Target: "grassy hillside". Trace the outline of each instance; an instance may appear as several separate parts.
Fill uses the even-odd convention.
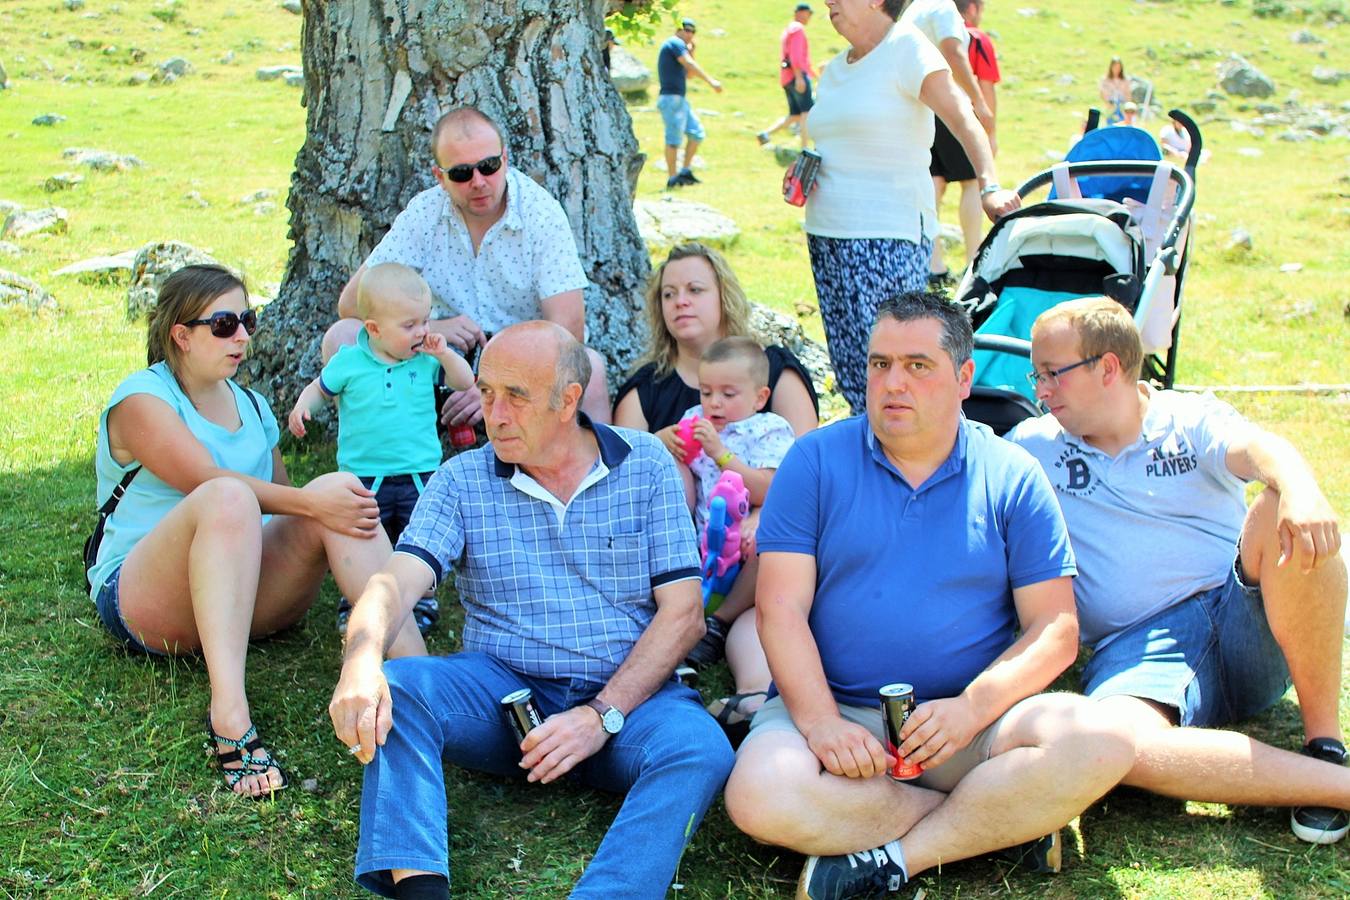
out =
[[[0,197],[31,208],[55,203],[70,211],[67,235],[16,240],[17,254],[0,248],[0,266],[41,282],[60,302],[58,311],[0,310],[0,474],[0,849],[2,896],[361,896],[350,880],[361,773],[333,739],[324,708],[339,666],[331,586],[301,626],[252,650],[250,691],[261,729],[295,775],[295,786],[275,803],[253,804],[225,794],[201,753],[207,677],[198,661],[151,661],[114,652],[81,590],[76,551],[93,518],[92,441],[100,406],[117,382],[143,360],[144,326],[125,322],[123,285],[52,275],[70,262],[160,239],[184,240],[245,271],[264,294],[281,279],[288,250],[285,198],[292,159],[304,139],[299,89],[253,78],[258,67],[299,62],[299,20],[270,1],[10,0],[0,4],[0,57],[10,88],[0,92]],[[1350,146],[1343,137],[1295,143],[1233,130],[1259,113],[1234,97],[1201,119],[1214,158],[1201,170],[1199,215],[1182,340],[1180,381],[1220,385],[1350,381],[1346,362]],[[1004,0],[989,0],[986,27],[995,34],[1007,79],[1000,92],[1000,173],[1004,185],[1029,177],[1065,148],[1111,54],[1123,55],[1128,71],[1152,78],[1163,101],[1187,106],[1213,89],[1215,62],[1238,51],[1277,81],[1276,102],[1345,104],[1345,88],[1319,85],[1309,72],[1347,58],[1347,31],[1339,2],[1086,2],[1039,0],[1030,15]],[[1350,892],[1346,846],[1313,849],[1292,839],[1284,811],[1178,803],[1120,792],[1088,811],[1072,831],[1065,875],[1042,881],[981,860],[954,865],[925,879],[931,897],[1113,897],[1342,896]],[[709,130],[702,184],[679,195],[712,204],[737,220],[743,232],[730,257],[754,298],[793,314],[815,304],[798,213],[778,199],[779,168],[753,135],[782,113],[775,73],[776,39],[793,5],[782,0],[689,0],[680,11],[700,20],[698,59],[728,86],[721,96],[696,83],[691,95]],[[614,800],[567,787],[542,790],[455,771],[449,782],[456,896],[557,898],[575,881],[618,805]],[[801,859],[746,840],[715,807],[680,868],[684,896],[789,897]],[[1343,522],[1350,524],[1347,397],[1260,395],[1233,402],[1291,437],[1308,454]],[[71,190],[48,195],[42,182],[72,166],[60,154],[67,147],[92,147],[140,157],[146,167],[115,174],[90,172]],[[662,194],[660,120],[649,103],[632,105],[635,130],[650,161],[638,184],[643,198]],[[1283,747],[1299,740],[1293,697],[1250,727]],[[175,55],[188,59],[195,71],[172,84],[132,83]],[[809,26],[817,64],[843,48],[824,15]],[[288,456],[298,481],[332,468],[331,449]],[[1224,250],[1235,227],[1254,235],[1251,253]],[[454,648],[453,623],[432,642],[437,653]],[[45,112],[68,117],[50,128],[31,124]],[[275,190],[271,209],[242,197]],[[1296,29],[1309,29],[1321,43],[1295,44]],[[654,66],[655,46],[627,46]],[[724,673],[715,673],[708,694],[725,687]],[[819,336],[819,320],[807,312],[805,326]]]

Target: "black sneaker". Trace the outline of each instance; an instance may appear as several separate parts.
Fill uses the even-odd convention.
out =
[[[1315,844],[1331,844],[1343,839],[1350,829],[1350,811],[1314,806],[1294,807],[1291,812],[1291,828],[1295,836],[1304,841]],[[1301,751],[1303,755],[1341,766],[1347,766],[1347,750],[1341,742],[1331,738],[1316,738],[1305,745]]]
[[[340,635],[345,635],[347,631],[349,619],[353,608],[351,601],[345,597],[340,597],[337,608],[336,619],[337,630]]]
[[[690,168],[686,167],[679,171],[677,177],[681,180],[682,184],[689,185],[693,185],[702,183],[700,179],[696,177]]]
[[[436,597],[423,597],[416,602],[412,613],[415,623],[423,637],[427,636],[439,620],[439,605]]]
[[[994,854],[997,858],[1011,863],[1017,868],[1037,874],[1056,874],[1061,871],[1062,861],[1060,834],[1057,830],[1040,838],[998,851]]]
[[[677,174],[668,178],[666,185],[666,190],[671,190],[675,188],[685,186],[688,182],[683,181],[681,175]]]
[[[874,896],[878,893],[897,893],[906,886],[907,880],[901,866],[890,858],[884,848],[879,847],[871,850],[836,856],[809,856],[803,868],[798,884],[796,896],[797,900],[841,900],[845,898]]]
[[[706,632],[704,636],[688,653],[685,659],[685,664],[696,669],[715,664],[723,657],[725,648],[726,634],[726,626],[714,616],[709,616],[705,618]]]

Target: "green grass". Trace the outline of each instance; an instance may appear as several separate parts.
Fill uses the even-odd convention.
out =
[[[252,78],[258,66],[299,62],[299,20],[265,0],[224,4],[94,0],[72,13],[58,0],[10,0],[0,5],[0,54],[12,86],[0,95],[0,196],[32,207],[54,202],[71,211],[68,236],[21,241],[23,252],[0,263],[44,284],[62,304],[55,313],[0,312],[0,475],[0,843],[0,896],[361,896],[350,882],[361,774],[332,736],[324,708],[339,666],[331,584],[303,624],[250,653],[250,692],[261,728],[295,774],[296,786],[275,803],[252,804],[224,794],[201,751],[206,672],[195,660],[157,661],[113,651],[80,587],[77,550],[93,519],[92,447],[98,413],[115,384],[143,361],[143,325],[124,322],[124,287],[51,276],[69,262],[170,237],[204,247],[263,286],[280,280],[288,251],[284,197],[304,129],[299,90]],[[1215,157],[1203,169],[1179,380],[1210,384],[1346,382],[1347,146],[1344,139],[1297,145],[1249,137],[1201,119]],[[1153,77],[1165,101],[1185,104],[1210,90],[1216,53],[1241,52],[1305,102],[1340,102],[1344,94],[1310,81],[1308,70],[1345,55],[1344,31],[1296,11],[1330,5],[1287,3],[1283,17],[1255,17],[1250,4],[1039,1],[1040,15],[1021,17],[1012,2],[992,0],[988,14],[1009,80],[1001,92],[1001,178],[1015,183],[1047,165],[1046,150],[1063,150],[1110,54],[1122,53],[1129,71]],[[1071,835],[1065,875],[1049,881],[1011,874],[984,860],[954,865],[925,879],[932,897],[1119,897],[1344,896],[1350,889],[1345,847],[1313,849],[1291,838],[1283,811],[1178,803],[1121,791],[1086,812]],[[791,7],[776,0],[690,0],[680,10],[700,20],[698,57],[728,88],[719,96],[695,82],[692,101],[707,117],[705,185],[681,192],[732,215],[744,231],[730,256],[753,298],[790,313],[814,301],[798,213],[778,199],[779,169],[752,136],[782,112],[774,71],[777,36]],[[453,770],[449,782],[456,896],[562,897],[584,867],[617,807],[617,800],[564,786],[544,790]],[[715,806],[684,858],[680,877],[690,897],[789,897],[800,858],[749,842]],[[1310,458],[1344,523],[1350,510],[1348,399],[1262,395],[1235,400],[1243,410],[1288,435]],[[72,191],[47,196],[40,182],[68,166],[59,154],[71,145],[137,154],[148,167],[117,175],[91,173]],[[638,195],[656,198],[663,186],[659,116],[637,103],[633,121],[648,161]],[[1300,735],[1292,697],[1249,726],[1257,736],[1291,747]],[[197,71],[173,85],[127,85],[128,77],[176,54],[188,57]],[[332,468],[331,448],[287,456],[298,481]],[[818,64],[843,46],[821,14],[809,30]],[[278,191],[276,211],[261,217],[237,199],[263,187]],[[1257,249],[1246,257],[1222,252],[1231,228],[1251,230]],[[1287,35],[1311,27],[1326,43],[1295,46]],[[70,117],[52,129],[28,124],[46,111]],[[1309,300],[1313,313],[1285,321],[1281,316]],[[211,203],[203,210],[182,199],[197,190]],[[1276,271],[1289,260],[1305,264],[1296,276]],[[656,47],[628,46],[650,64]],[[453,650],[453,638],[441,634],[432,650]],[[725,672],[717,672],[707,692],[726,688]]]

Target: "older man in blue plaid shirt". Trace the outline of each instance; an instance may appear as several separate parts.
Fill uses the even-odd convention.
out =
[[[548,783],[572,772],[584,783],[627,796],[572,897],[664,897],[684,845],[732,767],[731,748],[693,690],[672,679],[672,670],[704,632],[695,538],[673,459],[652,435],[593,423],[577,411],[590,369],[584,348],[559,325],[531,321],[504,330],[484,348],[479,379],[490,445],[448,460],[430,481],[387,567],[372,579],[351,616],[345,664],[330,709],[337,736],[366,764],[356,870],[358,883],[388,897],[448,897],[449,867],[442,757],[464,767]],[[383,661],[383,653],[416,600],[453,567],[466,615],[461,654]],[[519,743],[502,716],[500,699],[521,688],[529,688],[546,719]]]

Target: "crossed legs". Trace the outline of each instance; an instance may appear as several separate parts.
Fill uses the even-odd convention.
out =
[[[908,870],[912,876],[941,863],[962,859],[1038,837],[1058,829],[1116,784],[1133,762],[1134,748],[1128,725],[1109,720],[1094,704],[1068,694],[1047,694],[1025,700],[1005,714],[987,760],[973,767],[949,794],[889,781],[883,774],[869,779],[852,779],[826,773],[800,734],[793,731],[753,732],[742,747],[726,789],[726,805],[731,819],[752,838],[810,855],[837,855],[873,848],[900,837]]]

